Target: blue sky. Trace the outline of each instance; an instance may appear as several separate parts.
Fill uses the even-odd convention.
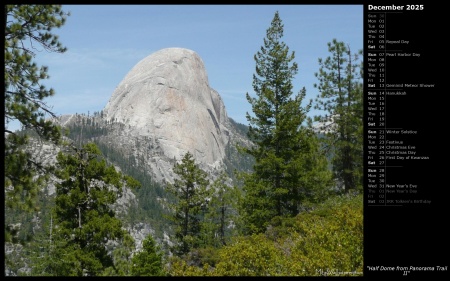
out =
[[[190,49],[198,53],[205,65],[210,86],[219,92],[223,99],[229,116],[238,122],[246,124],[245,112],[251,112],[251,107],[245,98],[246,92],[253,94],[252,77],[255,71],[254,55],[260,49],[276,10],[284,25],[284,41],[291,51],[295,51],[295,57],[299,70],[294,81],[294,94],[305,86],[308,100],[317,96],[318,92],[312,85],[317,82],[314,74],[319,69],[318,58],[326,58],[329,54],[327,44],[334,38],[349,44],[354,53],[363,48],[363,5],[63,5],[63,10],[71,13],[63,27],[53,30],[68,51],[62,54],[52,53],[37,49],[35,60],[38,64],[48,66],[50,79],[44,81],[44,85],[55,89],[56,95],[44,100],[57,115],[99,111],[104,108],[116,87],[131,69],[142,59],[163,48],[178,47]]]

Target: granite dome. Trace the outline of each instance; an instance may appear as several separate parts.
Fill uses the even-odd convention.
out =
[[[191,50],[182,48],[167,48],[153,53],[136,64],[122,80],[113,93],[103,112],[108,120],[123,123],[135,129],[137,135],[150,137],[153,141],[157,142],[166,158],[179,160],[188,151],[192,153],[196,160],[207,166],[214,167],[221,166],[226,146],[230,139],[229,122],[223,101],[218,93],[209,86],[208,79],[204,64],[198,54]]]

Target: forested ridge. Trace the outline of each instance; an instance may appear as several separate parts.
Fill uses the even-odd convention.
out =
[[[143,139],[136,139],[134,148],[145,153],[130,153],[108,139],[114,131],[123,131],[125,124],[105,120],[102,112],[74,115],[74,120],[63,127],[44,116],[56,117],[42,100],[55,92],[40,85],[39,81],[48,77],[46,68],[37,66],[33,61],[33,54],[20,43],[24,40],[33,40],[50,51],[64,53],[66,49],[50,31],[54,28],[62,28],[68,16],[59,5],[5,5],[5,275],[30,276],[288,276],[361,275],[363,270],[362,131],[362,69],[361,52],[352,53],[351,47],[334,38],[328,43],[329,57],[318,58],[317,87],[319,94],[315,100],[306,101],[306,88],[294,94],[292,81],[299,69],[294,54],[283,41],[284,26],[279,13],[275,12],[261,47],[254,56],[255,70],[252,83],[255,95],[245,94],[253,110],[246,115],[249,126],[230,120],[235,132],[246,136],[252,145],[231,144],[226,148],[225,169],[214,179],[200,168],[198,161],[188,151],[180,161],[173,160],[174,182],[156,182],[142,163],[146,161],[145,156],[158,152]],[[19,120],[23,126],[22,131],[10,132],[6,126],[11,120]],[[135,227],[149,226],[137,247]],[[309,113],[313,107],[325,113],[311,118]]]

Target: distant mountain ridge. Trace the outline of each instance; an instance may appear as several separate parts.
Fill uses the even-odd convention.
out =
[[[136,64],[118,85],[102,112],[95,116],[65,115],[58,118],[62,126],[87,125],[91,126],[91,130],[100,130],[94,140],[112,147],[134,161],[133,165],[146,167],[156,182],[173,181],[174,176],[172,172],[173,165],[188,151],[193,154],[196,161],[212,178],[221,170],[231,170],[243,160],[236,160],[246,156],[239,156],[234,145],[238,143],[247,146],[252,144],[243,132],[228,116],[223,101],[218,92],[209,86],[206,70],[200,57],[194,51],[181,48],[167,48],[153,53]]]
[[[246,147],[252,144],[246,136],[247,126],[238,123],[228,117],[223,101],[218,92],[209,86],[203,63],[198,55],[190,49],[170,48],[152,54],[137,64],[125,77],[113,93],[104,110],[90,114],[71,114],[63,115],[54,120],[69,132],[67,141],[79,146],[88,142],[93,142],[98,146],[108,163],[141,182],[142,188],[135,190],[124,187],[121,198],[112,207],[136,242],[136,250],[142,249],[142,241],[151,233],[161,245],[171,245],[170,235],[172,231],[162,215],[167,211],[162,203],[169,197],[165,190],[165,183],[174,181],[173,165],[188,151],[194,155],[195,160],[212,181],[224,169],[234,181],[234,170],[251,170],[253,162],[250,156],[241,155],[236,148],[236,143]],[[55,163],[56,155],[61,148],[52,144],[46,144],[33,136],[28,149],[33,153],[36,162]],[[40,204],[50,205],[54,202],[56,178],[52,177],[39,195]],[[42,232],[42,222],[50,219],[50,209],[46,208],[37,214],[31,226],[36,233]],[[21,224],[24,214],[8,214],[7,222],[22,232],[27,234],[29,224]],[[20,256],[21,249],[17,249],[8,244],[5,251],[10,256]],[[21,270],[30,271],[29,267],[25,264]]]
[[[172,48],[162,50],[143,59],[129,72],[115,90],[104,110],[90,114],[69,114],[58,117],[55,121],[69,131],[68,140],[78,146],[92,141],[99,147],[108,162],[118,169],[140,181],[143,187],[133,191],[125,189],[123,199],[115,207],[140,247],[143,239],[149,233],[153,233],[159,242],[169,243],[167,224],[162,218],[165,206],[160,202],[166,200],[165,183],[174,181],[173,165],[188,151],[193,154],[196,162],[208,175],[211,181],[223,170],[234,180],[234,170],[252,170],[253,159],[237,151],[236,144],[247,146],[252,145],[246,135],[248,127],[229,118],[220,95],[208,85],[206,73],[202,61],[195,52],[186,49]],[[50,195],[54,194],[54,185],[50,184],[46,193]],[[55,158],[55,154],[51,153],[48,157]]]

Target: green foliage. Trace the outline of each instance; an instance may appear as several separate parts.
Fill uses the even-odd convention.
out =
[[[258,233],[263,232],[266,228],[270,219],[276,215],[274,201],[267,195],[266,186],[260,182],[256,173],[249,174],[243,173],[238,176],[244,183],[243,189],[245,193],[244,196],[240,202],[239,208],[239,212],[241,219],[239,226],[240,231],[245,234],[250,233]]]
[[[49,78],[46,66],[38,67],[33,61],[34,51],[38,45],[48,51],[62,53],[66,51],[59,41],[58,36],[51,33],[52,29],[62,27],[68,15],[63,12],[60,5],[6,5],[5,10],[5,118],[6,124],[13,120],[17,120],[27,128],[32,128],[46,139],[59,140],[58,132],[51,123],[43,118],[47,112],[53,115],[46,104],[42,102],[43,99],[54,94],[53,89],[48,90],[40,84],[40,80]]]
[[[325,156],[320,153],[316,135],[312,131],[307,116],[312,104],[311,100],[305,107],[301,106],[306,94],[304,87],[296,96],[292,92],[292,80],[297,73],[298,67],[294,60],[295,56],[281,39],[283,35],[283,25],[277,11],[264,39],[264,44],[254,57],[256,62],[256,73],[253,77],[253,87],[257,97],[251,97],[247,92],[247,100],[252,106],[254,117],[247,113],[247,119],[250,125],[248,135],[256,146],[249,148],[240,148],[244,153],[252,155],[255,159],[252,175],[242,175],[244,195],[242,213],[247,232],[251,233],[264,231],[266,223],[274,216],[295,216],[300,211],[302,201],[309,199],[316,199],[323,198],[330,183],[330,179]]]
[[[108,250],[112,251],[113,265],[105,269],[100,275],[107,276],[130,276],[132,273],[132,253],[135,249],[135,245],[134,240],[130,234],[126,233],[120,241],[120,243],[111,244],[107,244]]]
[[[37,172],[44,172],[48,170],[48,168],[41,165],[32,158],[31,152],[24,150],[25,145],[28,143],[28,137],[14,134],[10,134],[5,140],[5,208],[16,209],[27,211],[35,211],[35,200],[39,189],[47,178],[46,174],[41,175]]]
[[[132,259],[132,276],[164,276],[165,272],[163,268],[163,255],[155,241],[150,234],[143,242],[143,249],[139,252],[134,255]]]
[[[73,153],[59,153],[57,157],[59,167],[57,174],[60,181],[56,184],[57,189],[55,202],[53,226],[50,230],[52,242],[49,242],[47,253],[48,257],[41,268],[45,268],[45,272],[36,272],[36,274],[47,274],[59,276],[93,276],[107,274],[128,274],[127,266],[116,262],[130,259],[130,252],[134,243],[129,235],[122,227],[121,221],[116,217],[111,207],[121,195],[123,185],[127,182],[127,178],[117,172],[114,167],[107,165],[96,145],[92,143],[88,143],[81,148],[72,147]],[[108,244],[114,242],[122,245],[112,254],[108,253]]]
[[[232,143],[233,142],[228,142],[225,148],[225,152],[226,156],[223,160],[224,160],[225,168],[228,176],[234,180],[232,181],[236,181],[236,176],[235,171],[243,171],[248,172],[252,171],[255,162],[253,157],[248,154],[244,154],[240,152],[239,147],[247,144],[242,142],[238,142]]]
[[[343,187],[345,191],[354,190],[362,190],[363,180],[363,106],[362,63],[358,62],[358,54],[352,54],[350,48],[343,43],[333,39],[328,45],[328,49],[331,54],[325,59],[319,59],[319,63],[320,67],[319,72],[315,74],[319,81],[315,86],[319,89],[320,93],[316,99],[315,108],[324,111],[325,115],[316,116],[315,120],[321,122],[321,130],[325,131],[325,135],[322,139],[324,145],[332,159],[332,164],[334,175],[339,187]],[[361,55],[362,51],[358,53]]]
[[[39,175],[38,171],[45,175],[52,171],[43,167],[31,158],[31,153],[26,152],[22,149],[28,142],[28,134],[18,134],[7,129],[10,122],[17,121],[26,129],[30,129],[39,135],[42,139],[58,143],[61,138],[60,128],[44,118],[47,114],[54,116],[50,109],[43,101],[46,97],[54,95],[54,90],[45,88],[40,81],[49,77],[45,66],[38,67],[33,60],[34,56],[33,50],[40,47],[47,51],[62,53],[66,51],[59,41],[57,36],[51,33],[52,29],[62,27],[68,15],[63,12],[60,5],[5,5],[5,89],[5,175],[5,202],[7,208],[16,208],[29,211],[34,210],[37,191],[46,177]]]
[[[291,254],[286,265],[290,270],[290,274],[297,275],[311,275],[313,276],[322,275],[327,272],[359,272],[360,275],[363,270],[363,228],[362,195],[354,197],[350,196],[333,198],[314,212],[300,216],[293,228],[295,234],[291,239],[297,242],[290,248]]]
[[[220,262],[216,265],[215,274],[227,276],[273,276],[282,275],[282,254],[275,244],[265,238],[264,234],[255,234],[245,237],[239,237],[233,245],[229,247],[224,247],[220,252]]]
[[[358,276],[362,274],[363,268],[363,200],[362,195],[344,195],[331,197],[322,203],[313,205],[312,210],[290,218],[274,218],[267,231],[263,233],[236,237],[233,243],[218,250],[219,261],[212,267],[206,263],[202,267],[190,266],[183,261],[172,260],[170,264],[170,275],[175,276],[317,276],[329,274]]]
[[[200,242],[199,235],[201,231],[201,216],[207,208],[207,198],[212,194],[207,188],[209,184],[206,173],[198,167],[191,153],[187,152],[182,159],[180,163],[175,163],[174,168],[174,172],[179,178],[175,179],[174,184],[167,184],[166,190],[175,197],[175,203],[169,203],[169,207],[172,212],[168,217],[175,225],[175,233],[176,245],[174,249],[176,254],[180,256],[186,254],[193,248],[197,247]]]
[[[220,261],[219,253],[218,249],[220,248],[220,244],[219,246],[212,245],[214,246],[207,245],[203,247],[201,247],[191,251],[190,254],[186,260],[188,264],[193,264],[199,266],[197,267],[202,267],[206,266],[206,268],[213,267]]]
[[[169,260],[169,264],[168,275],[173,277],[188,276],[214,276],[210,274],[210,273],[208,264],[206,264],[201,268],[195,266],[191,266],[184,260],[179,257],[175,256],[172,256]]]
[[[141,155],[136,156],[127,153],[123,150],[119,149],[115,144],[110,142],[108,136],[119,124],[112,126],[107,124],[108,122],[101,119],[101,115],[94,112],[94,116],[88,117],[81,115],[74,115],[75,122],[71,123],[66,127],[69,129],[68,137],[77,143],[85,144],[83,143],[93,142],[97,145],[109,163],[113,164],[119,167],[124,174],[128,175],[140,183],[141,187],[132,190],[138,200],[137,205],[132,204],[125,215],[123,212],[120,217],[124,223],[132,225],[139,222],[150,224],[155,231],[155,237],[161,238],[163,232],[168,230],[165,226],[165,221],[161,219],[166,212],[158,200],[161,198],[171,197],[164,190],[163,186],[153,180],[148,170],[141,166],[136,164],[137,159],[141,163],[143,156]],[[147,155],[151,150],[149,149],[142,154]],[[131,182],[126,185],[130,186]]]
[[[51,211],[54,206],[54,202],[53,197],[49,196],[45,189],[41,189],[38,193],[35,208],[40,211],[31,213],[18,209],[5,208],[5,234],[11,235],[9,239],[5,238],[5,274],[10,275],[23,275],[28,274],[26,270],[30,264],[38,264],[42,261],[36,257],[40,257],[44,246],[48,244],[48,230],[51,223]],[[11,247],[14,251],[6,250]]]
[[[228,226],[232,225],[237,218],[237,201],[240,195],[239,190],[235,187],[230,185],[229,179],[223,171],[211,185],[212,195],[209,203],[209,207],[204,217],[204,221],[202,225],[202,234],[203,244],[218,247],[226,244],[233,231],[234,230]]]

